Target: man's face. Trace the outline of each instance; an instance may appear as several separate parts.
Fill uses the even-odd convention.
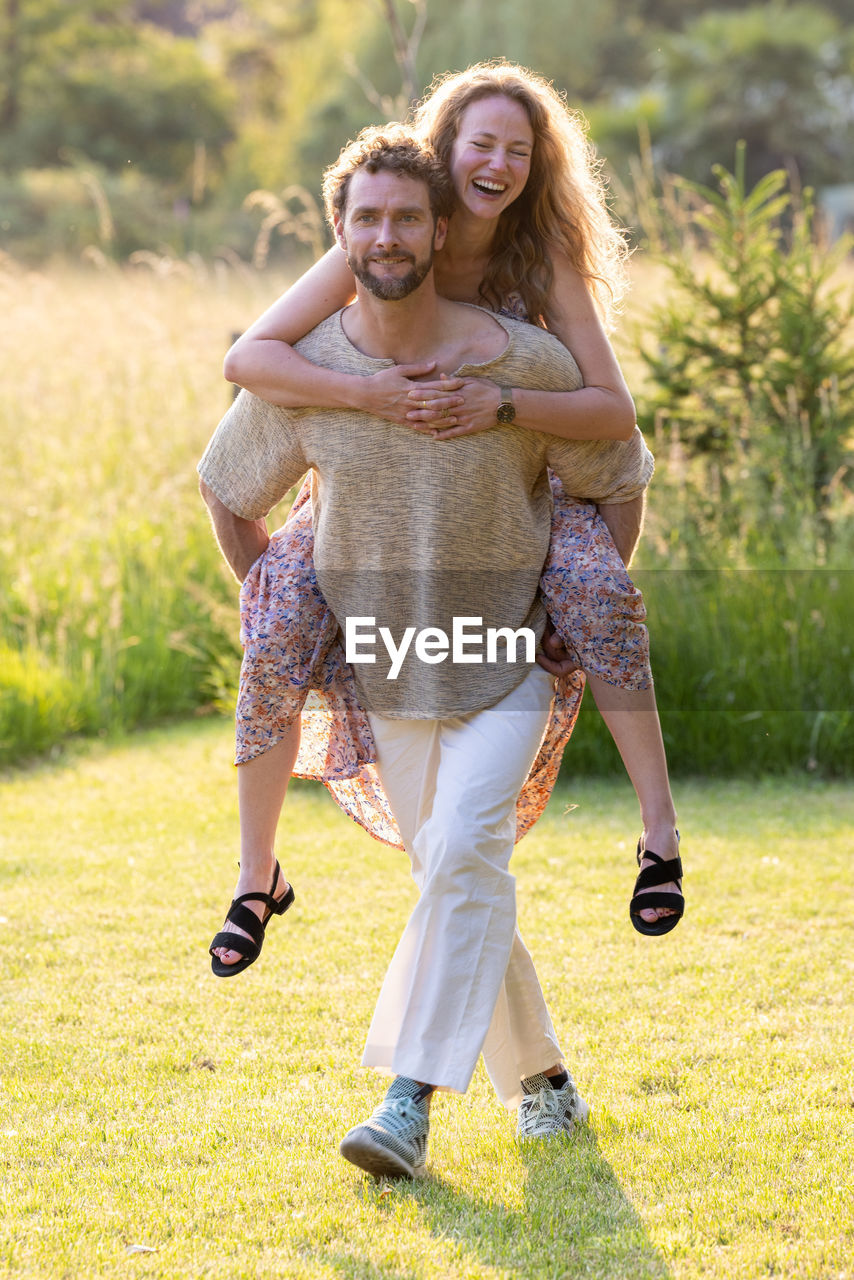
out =
[[[432,267],[434,251],[445,241],[446,219],[434,223],[427,186],[421,180],[387,171],[371,173],[361,167],[351,176],[343,220],[335,220],[336,235],[356,279],[377,298],[395,301],[407,297],[421,285]]]

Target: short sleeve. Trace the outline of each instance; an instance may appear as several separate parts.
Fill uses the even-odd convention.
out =
[[[595,441],[573,441],[550,436],[547,454],[548,464],[561,480],[567,493],[574,497],[592,502],[617,504],[629,501],[641,495],[648,485],[654,471],[654,460],[637,425],[628,441],[599,440]]]
[[[243,390],[221,420],[198,466],[199,475],[221,501],[236,515],[252,520],[264,517],[300,478],[308,468],[297,427],[297,415],[294,411],[273,405]]]

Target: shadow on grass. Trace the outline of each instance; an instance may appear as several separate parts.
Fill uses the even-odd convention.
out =
[[[376,1204],[379,1228],[387,1214],[393,1220],[403,1201],[414,1202],[435,1240],[452,1249],[454,1267],[474,1276],[478,1264],[491,1274],[493,1269],[529,1280],[576,1280],[579,1276],[596,1280],[668,1280],[669,1273],[663,1257],[648,1238],[644,1224],[625,1195],[609,1163],[601,1154],[594,1134],[584,1131],[565,1141],[523,1144],[518,1148],[519,1178],[524,1184],[523,1206],[509,1209],[501,1200],[472,1196],[435,1176],[416,1183],[360,1183],[362,1201]],[[326,1264],[358,1280],[420,1280],[441,1274],[438,1257],[433,1266],[384,1264],[331,1252],[323,1256]]]

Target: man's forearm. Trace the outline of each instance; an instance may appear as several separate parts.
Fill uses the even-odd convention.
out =
[[[251,521],[236,515],[227,508],[207,485],[201,480],[200,490],[209,510],[217,541],[224,557],[238,580],[242,583],[253,564],[266,549],[270,542],[265,519]]]
[[[598,504],[598,510],[610,533],[624,564],[629,566],[642,530],[645,506],[645,494],[640,495],[626,502],[614,504]]]

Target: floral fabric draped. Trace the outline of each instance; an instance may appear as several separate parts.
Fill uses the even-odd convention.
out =
[[[345,660],[337,623],[326,605],[314,572],[310,474],[306,479],[283,527],[272,535],[269,546],[250,571],[241,589],[241,639],[244,651],[236,713],[237,739],[236,763],[243,764],[273,747],[297,718],[302,719],[301,746],[293,773],[323,782],[344,812],[379,840],[402,848],[400,835],[377,774],[375,746],[368,719],[359,703],[352,672]],[[563,752],[575,725],[585,684],[584,671],[595,673],[611,684],[634,690],[651,685],[647,629],[641,593],[635,588],[594,505],[567,498],[556,476],[551,477],[554,505],[550,550],[539,585],[555,629],[583,668],[557,680],[549,722],[537,757],[517,803],[517,841],[527,832],[543,812],[557,777]]]

